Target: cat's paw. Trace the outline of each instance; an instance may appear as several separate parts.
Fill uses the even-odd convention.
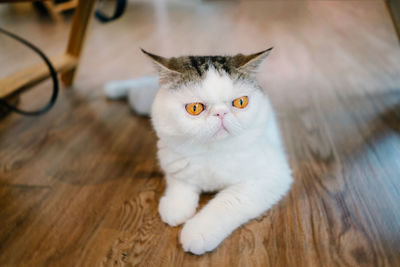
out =
[[[194,253],[192,254],[200,255],[213,250],[226,238],[225,231],[216,227],[208,220],[203,220],[202,218],[198,218],[194,217],[186,222],[180,234],[180,242],[184,250],[184,251]]]
[[[194,215],[197,207],[197,202],[189,201],[181,198],[164,196],[160,200],[159,206],[158,208],[162,221],[166,223],[171,226],[176,226],[182,224]]]

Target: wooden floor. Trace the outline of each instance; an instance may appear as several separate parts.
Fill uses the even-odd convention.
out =
[[[105,25],[92,21],[83,56],[74,88],[63,90],[54,109],[44,116],[33,118],[12,115],[0,121],[0,266],[297,266],[400,266],[400,50],[393,26],[383,1],[202,1],[151,2],[130,2],[125,16],[116,22]],[[148,119],[131,113],[126,103],[106,101],[101,86],[109,80],[130,78],[152,73],[152,66],[140,52],[139,47],[164,55],[255,52],[271,46],[275,48],[260,72],[260,80],[277,111],[295,181],[289,194],[263,217],[252,221],[236,231],[214,252],[201,256],[184,253],[176,239],[181,227],[171,228],[162,223],[157,212],[157,203],[164,189],[163,177],[155,157],[155,136]],[[54,56],[64,50],[70,20],[57,24],[33,14],[11,14],[2,8],[0,12],[0,25],[26,37]],[[0,75],[4,76],[20,67],[38,61],[34,54],[0,35]],[[45,82],[22,96],[21,107],[28,109],[41,106],[50,96],[51,82]]]

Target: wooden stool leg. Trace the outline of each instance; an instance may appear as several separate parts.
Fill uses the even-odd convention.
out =
[[[85,35],[89,24],[90,19],[93,14],[93,10],[96,0],[80,0],[77,7],[75,11],[74,18],[72,24],[66,53],[77,58],[79,62],[80,55],[83,45],[85,39]],[[68,86],[72,85],[77,67],[78,66],[62,74],[61,78],[64,84]]]

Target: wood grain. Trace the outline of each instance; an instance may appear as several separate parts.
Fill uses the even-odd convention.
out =
[[[400,266],[400,52],[397,37],[384,1],[247,1],[161,2],[129,1],[126,16],[106,26],[93,21],[76,81],[72,90],[63,90],[55,107],[46,115],[34,119],[11,115],[0,121],[0,266],[301,266]],[[149,119],[133,114],[124,101],[107,101],[101,87],[109,80],[130,78],[152,73],[152,64],[140,53],[139,46],[166,56],[189,54],[224,54],[258,51],[271,46],[276,47],[259,73],[260,82],[269,95],[277,113],[290,163],[294,172],[295,182],[289,194],[263,216],[239,228],[213,252],[200,256],[184,253],[178,242],[179,227],[171,228],[162,223],[157,212],[157,204],[165,186],[156,158],[156,138]],[[4,27],[22,34],[52,53],[64,45],[70,24],[52,24],[33,16],[18,20],[11,15],[2,13],[0,20]],[[0,74],[35,60],[0,36]],[[51,91],[51,83],[47,81],[21,95],[21,108],[33,108],[44,103]],[[203,206],[213,195],[205,195],[200,199]]]

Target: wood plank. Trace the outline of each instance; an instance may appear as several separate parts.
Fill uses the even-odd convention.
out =
[[[13,114],[0,121],[0,251],[0,266],[274,266],[304,267],[323,266],[400,266],[400,50],[391,19],[383,1],[208,1],[207,5],[185,1],[167,1],[160,6],[151,1],[129,1],[130,6],[122,19],[106,25],[93,22],[79,74],[73,90],[62,90],[52,111],[38,118],[27,118]],[[181,227],[169,227],[160,220],[156,207],[166,185],[156,158],[156,137],[149,119],[132,113],[125,101],[109,101],[105,97],[101,87],[110,80],[133,78],[153,73],[153,65],[140,53],[139,46],[166,56],[189,54],[230,54],[238,52],[254,52],[273,45],[275,49],[259,72],[259,79],[275,108],[295,181],[288,195],[263,216],[246,224],[233,233],[213,252],[200,256],[184,253],[177,239]],[[17,23],[13,16],[0,16],[0,23],[33,40],[38,39],[45,51],[57,51],[64,46],[70,24],[49,24],[32,15]],[[50,81],[46,81],[21,96],[21,105],[27,108],[41,105],[49,92]],[[5,42],[0,48],[0,73],[9,69],[8,61],[21,66],[25,63],[14,44]],[[212,196],[201,196],[204,205]]]
[[[2,226],[2,230],[0,233],[0,249],[5,246],[9,241],[14,239],[18,235],[23,235],[20,231],[21,225],[30,225],[33,219],[37,216],[37,212],[40,211],[40,206],[50,191],[50,187],[44,186],[9,185],[0,184],[0,217],[3,222]],[[10,263],[5,264],[4,260],[0,259],[0,266],[9,265]],[[18,259],[12,265],[18,264]]]
[[[40,63],[33,66],[31,66],[8,76],[0,80],[0,98],[6,97],[14,93],[19,92],[44,80],[50,76],[49,71],[47,67],[44,63]],[[50,59],[54,67],[58,73],[67,71],[73,69],[77,64],[77,59],[73,56],[66,54],[62,54]]]

